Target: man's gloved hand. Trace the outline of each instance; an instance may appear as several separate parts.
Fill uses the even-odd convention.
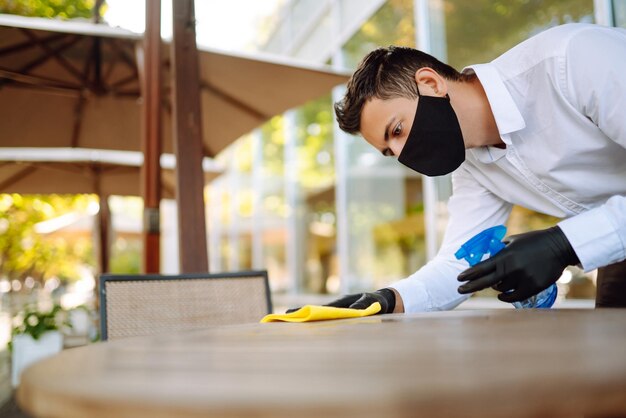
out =
[[[373,292],[352,294],[344,296],[323,306],[329,306],[342,308],[365,309],[375,302],[379,302],[381,306],[381,309],[378,314],[392,313],[395,308],[396,299],[393,290],[386,288]],[[291,313],[301,308],[294,308],[286,310],[286,313]]]
[[[468,294],[492,286],[496,291],[504,292],[497,296],[501,301],[508,302],[522,301],[534,295],[547,288],[559,278],[566,266],[580,263],[578,257],[560,228],[556,226],[545,230],[535,231],[508,237],[504,241],[507,246],[494,256],[464,271],[458,277],[458,281],[468,281],[459,287],[458,291],[462,294]]]

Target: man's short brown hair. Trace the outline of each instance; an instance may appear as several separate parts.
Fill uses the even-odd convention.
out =
[[[417,86],[415,82],[415,73],[420,68],[429,67],[448,80],[457,81],[463,79],[463,75],[452,67],[438,60],[432,56],[415,49],[404,47],[390,46],[386,48],[379,48],[366,55],[359,65],[347,84],[347,92],[341,101],[337,102],[334,106],[339,127],[347,133],[355,134],[360,131],[360,122],[362,109],[365,103],[372,98],[376,98],[384,100],[393,98],[402,97],[413,99],[418,96]]]

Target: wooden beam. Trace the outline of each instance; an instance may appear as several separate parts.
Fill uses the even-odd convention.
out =
[[[172,52],[173,120],[173,129],[174,147],[177,159],[176,172],[176,191],[178,210],[180,270],[184,273],[208,271],[208,256],[206,238],[206,227],[203,192],[204,182],[202,167],[203,152],[200,101],[199,67],[196,44],[194,0],[178,0],[173,2],[173,33]]]
[[[109,234],[111,218],[107,195],[98,194],[99,201],[98,224],[98,232],[99,244],[98,253],[100,273],[106,273],[110,271],[110,239]]]
[[[161,198],[161,171],[160,166],[161,144],[161,121],[162,117],[161,104],[162,88],[161,41],[160,30],[161,0],[146,0],[146,28],[144,36],[144,60],[137,60],[140,70],[143,95],[143,144],[144,163],[141,169],[142,191],[144,203],[143,252],[143,268],[146,273],[158,273],[160,269],[160,217],[159,206]]]
[[[98,221],[97,228],[98,235],[97,252],[99,266],[99,274],[105,273],[109,272],[110,266],[110,236],[109,232],[111,229],[111,215],[108,203],[108,196],[102,189],[102,170],[98,165],[94,165],[85,169],[87,174],[91,176],[94,189],[99,200],[99,208],[97,220]]]

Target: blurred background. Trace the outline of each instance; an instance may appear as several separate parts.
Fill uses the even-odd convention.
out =
[[[345,91],[341,85],[320,98],[275,117],[226,148],[213,161],[220,171],[209,180],[204,190],[210,270],[214,272],[267,268],[276,311],[304,303],[326,301],[338,294],[382,287],[415,271],[436,253],[447,221],[446,204],[451,188],[449,176],[429,180],[382,156],[360,138],[343,134],[335,125],[332,105]],[[304,63],[329,65],[339,71],[352,70],[366,53],[379,46],[396,45],[419,47],[460,70],[467,65],[491,60],[517,43],[549,27],[569,22],[589,22],[626,27],[626,0],[232,0],[226,1],[196,0],[197,44],[230,52],[294,58]],[[9,341],[12,316],[26,304],[61,304],[67,308],[85,306],[95,313],[95,291],[99,265],[98,214],[102,205],[96,194],[60,195],[0,194],[0,345]],[[111,195],[107,199],[111,222],[107,226],[109,257],[108,271],[115,273],[141,273],[143,201],[138,197]],[[94,0],[0,0],[0,13],[61,19],[91,19]],[[161,201],[161,273],[179,273],[176,201],[166,198]],[[107,0],[102,7],[102,23],[142,33],[145,23],[145,0]],[[595,272],[586,273],[572,267],[559,280],[559,302],[593,306]],[[552,226],[558,220],[516,207],[507,226],[510,234]],[[171,39],[171,1],[162,1],[162,38]],[[499,303],[488,290],[474,297],[486,306]],[[95,324],[89,332],[90,339],[98,339]],[[10,150],[2,157],[5,162],[15,159]],[[3,122],[0,114],[0,143]],[[32,114],[34,124],[40,115]]]

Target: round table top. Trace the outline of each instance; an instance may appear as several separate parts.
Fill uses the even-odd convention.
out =
[[[386,417],[426,416],[431,417],[553,417],[626,415],[626,310],[556,310],[533,310],[456,311],[432,313],[387,315],[312,323],[274,323],[216,327],[195,332],[125,339],[70,349],[26,369],[16,397],[23,408],[37,417],[153,417]]]

